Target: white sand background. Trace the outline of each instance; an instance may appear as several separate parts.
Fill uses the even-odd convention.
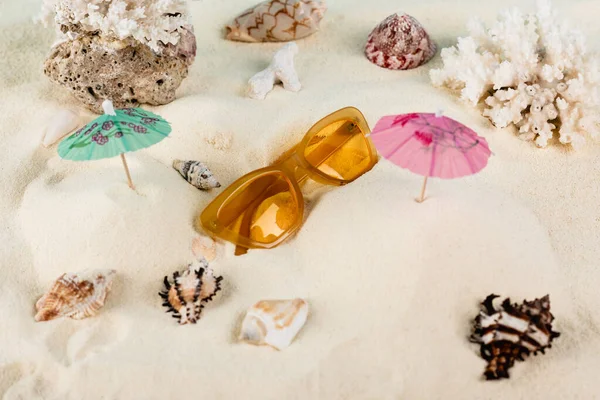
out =
[[[39,1],[4,0],[0,6],[0,393],[6,399],[600,399],[600,232],[600,145],[591,145],[576,153],[561,146],[541,150],[516,138],[511,130],[496,130],[477,112],[460,103],[453,95],[429,85],[428,70],[440,64],[439,55],[425,67],[405,72],[384,70],[369,63],[361,52],[368,34],[377,23],[395,11],[405,10],[421,21],[442,48],[454,43],[471,15],[491,21],[499,10],[521,1],[462,1],[332,0],[320,33],[298,42],[297,69],[304,87],[297,95],[278,88],[263,102],[243,97],[246,80],[268,63],[278,44],[250,45],[224,41],[221,27],[252,0],[207,0],[190,2],[198,43],[198,57],[173,104],[151,108],[173,123],[172,136],[152,148],[129,155],[132,174],[141,196],[128,189],[119,158],[79,164],[59,159],[55,148],[40,147],[41,125],[58,106],[78,106],[76,101],[42,75],[42,64],[52,42],[51,30],[30,23]],[[216,195],[191,188],[170,166],[174,158],[204,160],[225,186],[246,172],[264,166],[300,139],[309,127],[324,115],[350,104],[363,111],[371,126],[383,115],[443,108],[447,115],[465,123],[487,138],[494,153],[487,168],[477,176],[454,181],[430,180],[429,199],[421,205],[414,202],[422,179],[383,160],[370,172],[344,188],[310,190],[304,226],[297,236],[277,249],[233,257],[233,246],[220,243],[214,269],[224,276],[224,288],[196,325],[179,326],[165,313],[158,295],[164,276],[184,267],[192,258],[190,246],[199,212]],[[492,292],[518,300],[550,294],[560,338],[548,353],[515,365],[510,381],[488,382],[481,379],[485,363],[478,355],[478,347],[467,340],[479,302]],[[96,318],[34,323],[34,303],[60,273],[87,268],[115,268],[119,273],[105,307]],[[237,327],[245,309],[259,299],[305,297],[312,307],[307,324],[291,347],[282,352],[236,343]],[[599,50],[598,1],[556,1],[557,9],[588,33],[591,48]],[[230,138],[229,148],[209,143]]]

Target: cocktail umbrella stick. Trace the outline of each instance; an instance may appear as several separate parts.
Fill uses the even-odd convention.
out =
[[[126,174],[128,180],[128,184],[131,189],[135,191],[135,187],[132,181],[124,153],[122,153],[120,154],[123,164]]]
[[[429,176],[425,176],[421,191],[420,196],[417,200],[417,202],[421,203],[423,202],[425,198],[425,194],[428,177]]]

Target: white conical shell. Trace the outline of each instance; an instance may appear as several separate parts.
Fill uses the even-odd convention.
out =
[[[297,298],[290,300],[262,300],[250,307],[247,312],[242,324],[239,340],[256,345],[268,345],[276,349],[281,350],[289,346],[292,342],[305,323],[308,315],[308,304],[305,300]]]
[[[42,143],[43,147],[49,147],[80,126],[82,122],[79,114],[72,110],[68,109],[60,109],[50,118],[44,128]]]

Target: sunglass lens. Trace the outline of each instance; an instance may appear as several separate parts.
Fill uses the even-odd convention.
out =
[[[251,180],[238,189],[220,208],[217,217],[223,226],[241,236],[263,244],[273,243],[283,235],[287,233],[297,224],[299,217],[299,210],[296,198],[288,180],[281,173],[270,173]]]
[[[350,120],[338,120],[328,125],[320,131],[314,133],[306,146],[304,154],[305,158],[309,164],[316,168],[322,173],[332,178],[347,181],[353,180],[367,171],[372,164],[371,155],[367,139],[357,124]]]

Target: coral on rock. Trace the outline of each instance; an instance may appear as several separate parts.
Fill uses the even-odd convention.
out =
[[[587,51],[584,36],[579,30],[570,28],[551,7],[550,0],[539,0],[536,14],[524,14],[517,9],[503,12],[493,26],[486,28],[480,21],[474,20],[469,23],[470,36],[459,38],[456,46],[441,50],[444,67],[430,71],[432,83],[437,86],[443,86],[460,91],[461,98],[475,106],[482,102],[484,106],[483,115],[489,118],[496,127],[503,128],[513,124],[518,128],[521,138],[535,141],[536,146],[545,147],[554,134],[558,132],[559,142],[577,147],[585,143],[586,136],[598,137],[600,133],[600,60],[598,56]]]
[[[102,102],[109,98],[117,108],[137,107],[141,104],[161,105],[169,103],[175,99],[176,90],[187,76],[190,59],[183,56],[157,55],[146,45],[139,44],[116,49],[108,49],[100,43],[101,38],[97,36],[84,36],[55,45],[44,64],[44,73],[54,82],[62,86],[95,113],[102,113]]]
[[[196,39],[186,14],[185,0],[44,0],[41,20],[47,23],[50,19],[55,22],[59,37],[44,65],[44,72],[51,80],[67,89],[79,100],[95,112],[102,113],[102,101],[109,98],[118,108],[135,107],[142,103],[161,106],[174,100],[176,90],[187,75],[189,66],[193,63],[196,52]]]
[[[177,45],[185,26],[189,24],[188,20],[185,0],[43,0],[42,12],[40,18],[44,23],[55,22],[59,30],[69,39],[73,39],[83,34],[97,34],[108,40],[133,40],[147,45],[159,54],[167,44]]]

